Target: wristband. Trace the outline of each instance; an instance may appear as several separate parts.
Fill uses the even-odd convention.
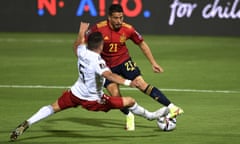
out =
[[[131,80],[126,79],[124,82],[125,87],[126,86],[130,86],[131,82]]]

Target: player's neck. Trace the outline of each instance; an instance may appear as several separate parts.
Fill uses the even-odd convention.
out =
[[[99,49],[92,49],[94,50],[90,50],[98,54],[102,53],[101,52],[101,50]]]

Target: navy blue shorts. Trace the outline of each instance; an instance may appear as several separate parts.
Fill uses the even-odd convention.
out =
[[[138,76],[141,75],[140,69],[135,65],[137,64],[133,62],[131,58],[121,64],[115,67],[111,68],[111,70],[112,72],[117,74],[120,75],[126,79],[133,80]],[[111,83],[113,82],[106,79],[104,86],[105,87],[106,87]]]

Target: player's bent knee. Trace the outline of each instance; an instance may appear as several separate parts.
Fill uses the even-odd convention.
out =
[[[143,76],[139,76],[134,79],[134,80],[137,84],[138,85],[137,88],[142,91],[144,91],[148,85],[144,80],[142,77]]]
[[[132,107],[136,102],[135,99],[134,99],[131,97],[129,97],[129,102]]]
[[[51,105],[55,113],[61,111],[61,109],[58,103],[58,101],[55,102]]]
[[[134,99],[131,97],[123,97],[123,103],[124,107],[130,107],[134,105],[135,103],[135,99]]]

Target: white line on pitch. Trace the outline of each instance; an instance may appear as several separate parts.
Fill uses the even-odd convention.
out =
[[[205,90],[189,89],[167,89],[161,88],[162,91],[177,92],[189,92],[206,93],[240,93],[240,91],[224,90]],[[49,89],[66,89],[71,87],[69,86],[55,86],[39,85],[0,85],[0,88],[27,88],[32,89],[36,88]],[[128,88],[125,87],[121,88],[121,90],[138,90],[135,88]]]
[[[67,39],[63,40],[65,39],[54,39],[56,40],[52,39],[26,39],[28,40],[24,39],[9,38],[0,38],[0,42],[20,42],[18,41],[23,42],[34,42],[39,43],[43,42],[58,43],[69,42],[73,42],[73,40]]]
[[[39,85],[0,85],[0,88],[29,88],[29,89],[33,88],[31,89],[35,88],[50,89],[61,89],[70,88],[70,86],[53,86]]]

